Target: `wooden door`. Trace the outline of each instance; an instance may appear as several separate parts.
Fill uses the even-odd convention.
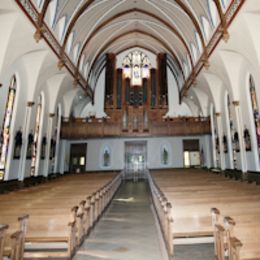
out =
[[[86,163],[87,153],[87,144],[71,144],[70,151],[70,172],[84,172],[86,171],[86,167],[87,161]]]

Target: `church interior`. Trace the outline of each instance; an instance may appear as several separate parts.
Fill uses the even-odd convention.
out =
[[[260,260],[260,146],[260,34],[260,0],[0,0],[0,248],[0,259],[19,260],[23,259],[150,260]]]

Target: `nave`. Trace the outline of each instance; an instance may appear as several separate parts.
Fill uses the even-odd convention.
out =
[[[152,210],[149,187],[147,183],[143,181],[136,182],[128,181],[122,184],[120,188],[107,211],[103,216],[91,235],[87,238],[82,247],[81,246],[75,256],[75,260],[83,260],[108,259],[119,260],[123,259],[127,260],[134,259],[139,259],[162,260],[167,259],[167,254],[162,240],[163,238],[159,236],[159,227]]]
[[[224,173],[217,173],[201,169],[170,169],[166,170],[154,170],[147,174],[143,180],[123,180],[124,175],[119,173],[100,173],[68,175],[38,186],[27,188],[1,195],[1,214],[0,218],[1,228],[0,253],[7,259],[70,259],[74,256],[74,260],[114,259],[149,259],[162,260],[166,259],[181,260],[192,259],[245,260],[260,259],[259,245],[260,241],[259,207],[260,189],[253,183],[244,182],[226,177]],[[8,229],[3,224],[9,225]]]

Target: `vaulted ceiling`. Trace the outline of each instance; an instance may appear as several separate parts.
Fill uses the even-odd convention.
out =
[[[59,52],[61,63],[64,56],[68,57],[75,66],[75,73],[82,75],[87,82],[95,64],[105,53],[112,52],[117,54],[133,47],[142,47],[156,54],[161,52],[165,52],[170,56],[174,63],[182,85],[185,85],[185,81],[194,73],[194,68],[200,59],[207,62],[208,56],[207,46],[213,34],[220,25],[225,33],[225,13],[232,0],[30,0],[35,6],[38,13],[36,38],[44,34],[43,25],[47,25],[59,43],[61,48]]]

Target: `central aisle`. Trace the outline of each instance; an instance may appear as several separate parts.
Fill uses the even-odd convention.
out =
[[[74,259],[77,260],[96,260],[100,259],[119,260],[166,260],[163,245],[160,243],[159,234],[154,215],[151,208],[151,203],[149,195],[149,187],[147,183],[143,182],[139,182],[135,183],[131,182],[127,182],[122,184],[120,188],[108,209],[98,223],[95,228],[78,251]]]

